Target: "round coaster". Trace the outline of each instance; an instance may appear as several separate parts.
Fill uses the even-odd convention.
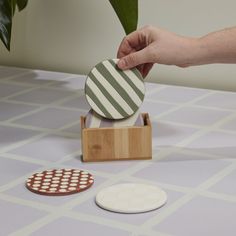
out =
[[[47,170],[40,173],[36,173],[29,177],[26,183],[26,187],[31,191],[38,194],[47,195],[57,196],[62,195],[67,195],[83,191],[91,187],[94,182],[94,180],[91,174],[87,172],[82,170],[72,169],[54,169],[52,170]]]
[[[164,205],[167,200],[167,196],[165,192],[161,189],[155,186],[143,184],[129,183],[121,184],[111,186],[102,190],[97,194],[96,199],[96,203],[101,207],[107,210],[122,213],[140,213],[150,211],[158,208]]]
[[[86,98],[92,109],[100,115],[105,118],[112,119],[121,119],[126,118],[130,116],[136,112],[144,100],[145,88],[143,79],[139,71],[135,68],[128,70],[123,71],[118,68],[116,64],[118,61],[118,59],[109,59],[111,60],[106,60],[99,63],[91,70],[87,77],[85,85],[85,92]]]
[[[144,126],[144,122],[143,119],[142,114],[138,111],[131,116],[125,119],[120,120],[116,120],[106,119],[97,114],[94,110],[91,109],[87,114],[86,116],[85,123],[85,127],[88,128],[95,128],[114,127],[121,127],[140,126]]]

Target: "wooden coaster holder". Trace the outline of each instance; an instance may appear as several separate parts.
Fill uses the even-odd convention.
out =
[[[152,159],[152,129],[151,124],[148,113],[142,113],[142,117],[144,122],[144,126],[121,127],[121,128],[114,127],[94,128],[86,128],[85,123],[86,117],[81,116],[81,131],[82,161],[87,162],[105,161],[122,160],[129,160]]]

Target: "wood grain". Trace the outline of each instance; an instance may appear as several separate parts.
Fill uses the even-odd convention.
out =
[[[152,159],[152,128],[148,113],[144,113],[142,116],[144,120],[144,126],[136,127],[128,127],[116,128],[112,127],[102,128],[85,128],[85,117],[81,117],[81,127],[82,153],[83,155],[82,160],[85,162],[99,161],[126,160],[148,159]]]

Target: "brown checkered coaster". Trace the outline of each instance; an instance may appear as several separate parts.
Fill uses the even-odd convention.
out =
[[[120,70],[117,66],[118,59],[110,59],[101,62],[96,65],[89,73],[86,80],[85,87],[85,92],[86,98],[89,104],[94,111],[101,116],[108,119],[113,119],[115,120],[127,118],[134,114],[138,110],[142,103],[144,99],[145,89],[144,82],[142,76],[138,70],[134,68],[127,70]]]
[[[26,183],[26,187],[31,191],[38,194],[52,196],[56,196],[67,195],[80,192],[85,190],[91,187],[94,182],[94,180],[91,174],[85,171],[76,169],[54,169],[50,170],[47,170],[40,173],[36,173],[29,177]]]

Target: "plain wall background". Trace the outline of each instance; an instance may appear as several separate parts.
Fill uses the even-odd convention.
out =
[[[37,69],[42,69],[82,74],[87,74],[92,67],[102,60],[109,58],[115,58],[118,46],[125,35],[122,27],[108,0],[30,0],[26,9],[23,12],[15,14],[13,27],[11,51],[10,54],[1,44],[0,49],[1,53],[0,60],[0,64],[4,65],[25,67]],[[235,11],[236,7],[236,0],[200,0],[196,1],[186,0],[172,1],[174,0],[139,0],[139,27],[150,24],[162,27],[179,34],[193,36],[201,36],[209,32],[236,25]],[[224,65],[216,64],[193,67],[184,69],[173,66],[156,65],[149,75],[147,79],[158,83],[174,84],[195,87],[209,88],[236,91],[236,65]]]

